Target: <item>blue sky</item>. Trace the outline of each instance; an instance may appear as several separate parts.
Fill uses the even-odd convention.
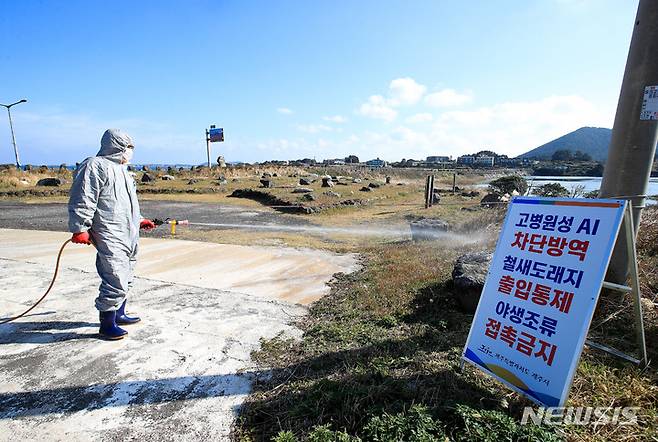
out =
[[[228,161],[256,161],[305,157],[332,158],[355,153],[363,160],[378,157],[392,160],[439,155],[458,155],[487,148],[514,156],[584,125],[611,127],[638,1],[631,0],[441,1],[346,0],[324,1],[48,1],[0,1],[0,102],[6,103],[25,98],[30,101],[12,108],[19,150],[24,163],[46,164],[73,163],[95,153],[104,128],[120,127],[136,140],[135,162],[199,164],[205,160],[204,128],[213,123],[225,129],[226,143],[213,143],[213,156],[222,153]],[[0,163],[12,163],[14,157],[5,113],[0,116]]]

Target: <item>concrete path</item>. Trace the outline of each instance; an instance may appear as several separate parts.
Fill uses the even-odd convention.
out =
[[[255,378],[269,373],[255,373],[249,357],[262,338],[270,338],[282,333],[293,337],[299,332],[288,324],[305,313],[305,307],[285,300],[308,302],[326,291],[323,285],[334,271],[352,271],[355,259],[311,251],[228,246],[171,240],[144,240],[141,261],[129,310],[141,314],[143,322],[128,327],[129,337],[121,341],[109,342],[97,340],[98,319],[92,303],[99,281],[93,270],[92,248],[76,246],[64,252],[63,269],[51,295],[29,316],[0,327],[0,441],[29,440],[191,440],[226,440],[238,410]],[[57,245],[69,236],[62,233],[0,230],[0,318],[27,309],[49,283]]]
[[[340,272],[352,272],[357,265],[354,255],[342,255],[316,250],[302,250],[280,247],[261,247],[217,244],[171,239],[141,238],[139,259],[136,271],[137,276],[157,280],[200,287],[241,292],[268,299],[277,299],[295,303],[308,304],[318,299],[328,292],[327,282],[333,274]],[[47,265],[49,269],[54,267],[57,252],[62,243],[71,236],[67,233],[27,230],[0,229],[0,258],[5,258]],[[62,262],[64,266],[95,274],[95,251],[93,247],[69,244],[63,255]]]

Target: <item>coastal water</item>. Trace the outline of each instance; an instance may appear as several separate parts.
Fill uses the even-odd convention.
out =
[[[529,186],[533,188],[541,186],[548,183],[559,183],[571,192],[577,189],[583,189],[583,192],[587,192],[599,190],[601,185],[602,177],[558,176],[551,177],[543,176],[525,176]],[[655,177],[650,179],[647,195],[652,196],[658,196],[658,178]]]

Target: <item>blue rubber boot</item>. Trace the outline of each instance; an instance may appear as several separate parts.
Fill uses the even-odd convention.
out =
[[[128,332],[124,330],[117,326],[116,322],[117,312],[115,311],[107,311],[103,312],[100,312],[100,326],[99,333],[102,338],[109,340],[118,340],[123,338]]]
[[[126,300],[124,300],[120,307],[116,312],[116,323],[120,325],[128,325],[136,323],[140,321],[140,317],[131,317],[126,315],[125,312]]]

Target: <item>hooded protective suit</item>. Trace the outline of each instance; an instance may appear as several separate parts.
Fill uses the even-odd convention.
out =
[[[141,217],[136,191],[136,183],[122,162],[129,145],[133,147],[133,141],[128,135],[116,129],[109,129],[102,136],[100,150],[96,157],[87,158],[79,166],[71,188],[68,207],[69,215],[69,230],[73,233],[89,231],[91,238],[97,249],[96,268],[102,281],[95,304],[98,311],[110,311],[117,310],[125,299],[133,278],[133,273],[138,249],[139,229]]]

